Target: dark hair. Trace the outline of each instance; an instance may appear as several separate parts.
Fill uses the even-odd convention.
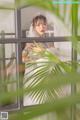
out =
[[[37,15],[34,19],[33,17],[32,26],[33,24],[33,28],[39,19],[40,20],[44,22],[45,23],[47,23],[47,20],[45,16],[41,15]]]

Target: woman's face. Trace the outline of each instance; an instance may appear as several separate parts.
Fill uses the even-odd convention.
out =
[[[47,23],[43,23],[45,22],[42,20],[38,20],[35,24],[34,28],[37,33],[41,36],[46,32],[47,28]]]

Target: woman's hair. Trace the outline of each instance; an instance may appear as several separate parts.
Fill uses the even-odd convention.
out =
[[[38,16],[34,17],[32,22],[33,28],[36,24],[38,20],[39,21],[45,24],[47,23],[47,20],[45,16],[43,15],[36,15]]]

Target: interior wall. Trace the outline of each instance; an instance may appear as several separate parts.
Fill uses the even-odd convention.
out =
[[[33,6],[29,7],[23,8],[21,10],[21,24],[22,30],[29,29],[31,23],[33,18],[38,14],[41,14],[45,15],[46,11],[43,10],[36,7],[31,7]]]
[[[21,26],[22,30],[26,30],[29,29],[30,26],[32,22],[32,19],[38,14],[42,14],[46,16],[48,21],[48,24],[54,27],[54,36],[70,36],[70,32],[68,28],[67,30],[66,24],[65,26],[64,24],[54,13],[52,14],[49,12],[39,8],[35,7],[31,7],[33,6],[29,7],[23,8],[21,10]]]

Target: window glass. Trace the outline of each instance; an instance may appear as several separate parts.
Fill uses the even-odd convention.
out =
[[[5,10],[0,10],[0,34],[3,30],[5,33],[14,33],[15,31],[15,27],[14,20],[15,22],[14,15],[14,10],[7,10],[3,9]]]

